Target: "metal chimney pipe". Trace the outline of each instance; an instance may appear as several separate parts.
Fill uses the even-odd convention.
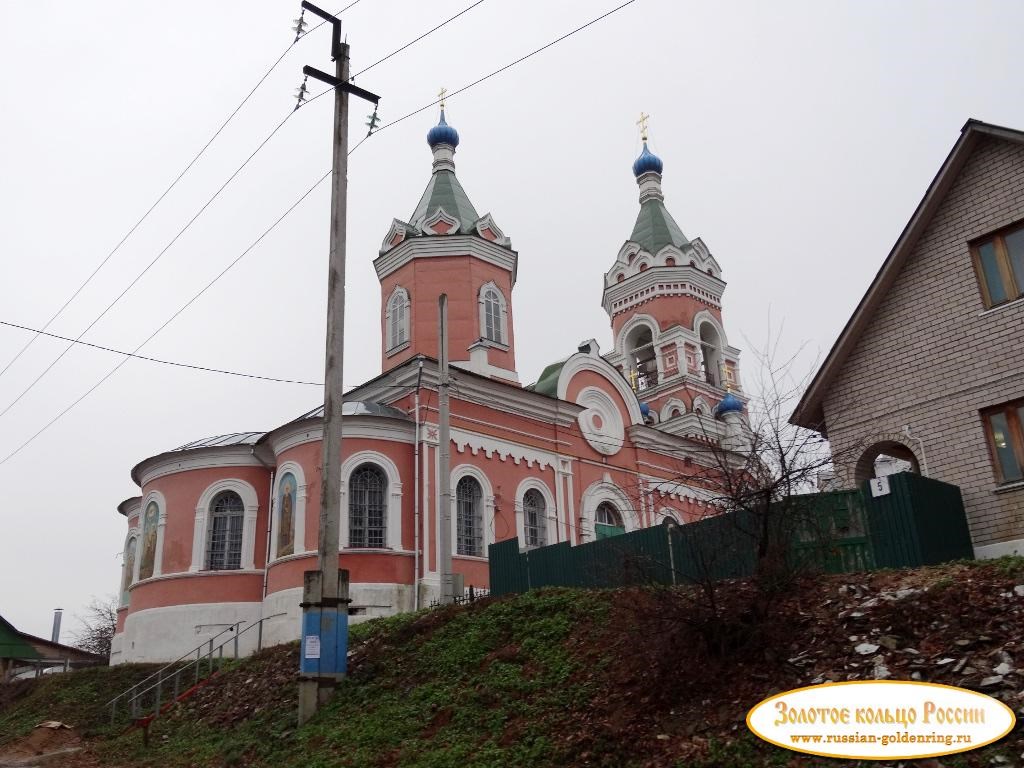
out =
[[[61,608],[56,608],[54,614],[51,641],[55,643],[59,642],[62,615],[63,609]]]

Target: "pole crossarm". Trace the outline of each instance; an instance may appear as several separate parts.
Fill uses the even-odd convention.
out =
[[[342,53],[341,46],[341,20],[334,15],[314,5],[306,0],[302,0],[301,5],[302,9],[308,10],[326,21],[332,24],[332,45],[331,52],[333,60],[337,60]]]
[[[334,88],[343,90],[351,94],[378,105],[380,97],[349,82],[343,81],[336,77],[308,65],[303,67],[303,74],[314,78],[321,81]]]

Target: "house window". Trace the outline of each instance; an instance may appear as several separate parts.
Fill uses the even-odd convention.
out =
[[[215,496],[210,507],[211,514],[208,527],[208,540],[206,566],[207,570],[231,570],[240,568],[243,533],[243,521],[244,505],[239,495],[233,491],[224,491]]]
[[[483,535],[482,490],[478,481],[474,477],[465,476],[459,480],[456,490],[457,519],[456,523],[457,541],[457,554],[461,555],[478,556],[483,556]]]
[[[1001,484],[1024,480],[1024,400],[1020,400],[996,407],[982,412],[997,479]]]
[[[388,350],[394,349],[408,342],[408,293],[401,287],[395,289],[388,303],[387,316]]]
[[[485,292],[484,299],[484,335],[486,339],[500,343],[504,343],[501,324],[501,301],[498,292],[493,289],[489,289]]]
[[[353,471],[349,483],[349,547],[358,547],[381,548],[385,546],[386,536],[386,503],[387,481],[383,471],[373,464],[363,464]]]
[[[625,533],[625,528],[620,514],[616,508],[612,503],[605,501],[600,504],[597,508],[595,518],[595,532],[597,540],[623,534]]]
[[[535,489],[528,489],[523,497],[524,530],[527,547],[542,547],[546,545],[546,503],[541,493]]]
[[[972,246],[972,253],[985,307],[991,307],[1021,297],[1024,293],[1024,226],[1016,225],[1015,228],[1009,229]]]

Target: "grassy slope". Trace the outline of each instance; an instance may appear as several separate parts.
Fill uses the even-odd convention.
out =
[[[747,734],[742,722],[747,709],[766,695],[808,683],[821,673],[835,679],[868,675],[863,658],[851,652],[850,635],[894,634],[929,660],[946,654],[958,638],[971,641],[967,650],[980,676],[993,652],[1019,653],[1024,601],[1005,594],[1024,579],[1024,560],[813,580],[776,608],[776,617],[731,658],[711,658],[699,650],[699,638],[680,623],[662,621],[679,599],[671,590],[540,591],[513,598],[371,622],[353,628],[351,673],[330,704],[302,729],[295,728],[297,646],[274,647],[232,668],[152,727],[148,749],[137,732],[113,736],[101,731],[91,748],[105,766],[409,766],[415,768],[564,765],[725,767],[849,765],[853,763],[802,757],[764,744]],[[26,724],[53,714],[82,695],[63,692],[56,677],[12,705],[0,705],[0,734],[7,723]],[[836,600],[839,584],[859,583],[863,599],[898,586],[928,587],[910,599],[881,605],[859,618],[849,616],[850,599]],[[1020,729],[1001,743],[976,752],[941,759],[941,766],[988,766],[997,755],[1015,765],[1024,745]],[[909,679],[914,656],[895,653],[887,661],[895,679]],[[1024,689],[1014,680],[999,694],[1016,709],[1024,705]],[[968,685],[974,680],[936,671],[930,660],[925,680]],[[737,583],[722,591],[741,598],[745,585]],[[85,692],[88,681],[71,683],[77,674],[68,676],[68,687]],[[798,652],[810,655],[797,666],[786,661]],[[128,674],[123,667],[105,671],[110,676]]]
[[[104,704],[127,688],[143,679],[156,669],[156,665],[121,665],[116,667],[87,669],[65,674],[46,675],[38,679],[22,680],[0,686],[0,747],[28,733],[40,722],[46,720],[58,720],[77,727],[84,733],[98,735],[108,733],[110,711]]]

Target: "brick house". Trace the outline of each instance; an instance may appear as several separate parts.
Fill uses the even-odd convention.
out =
[[[849,486],[872,477],[879,456],[908,461],[913,470],[961,487],[976,554],[981,558],[1024,552],[1024,132],[970,120],[795,410],[791,422],[818,431],[830,439],[840,481]]]

